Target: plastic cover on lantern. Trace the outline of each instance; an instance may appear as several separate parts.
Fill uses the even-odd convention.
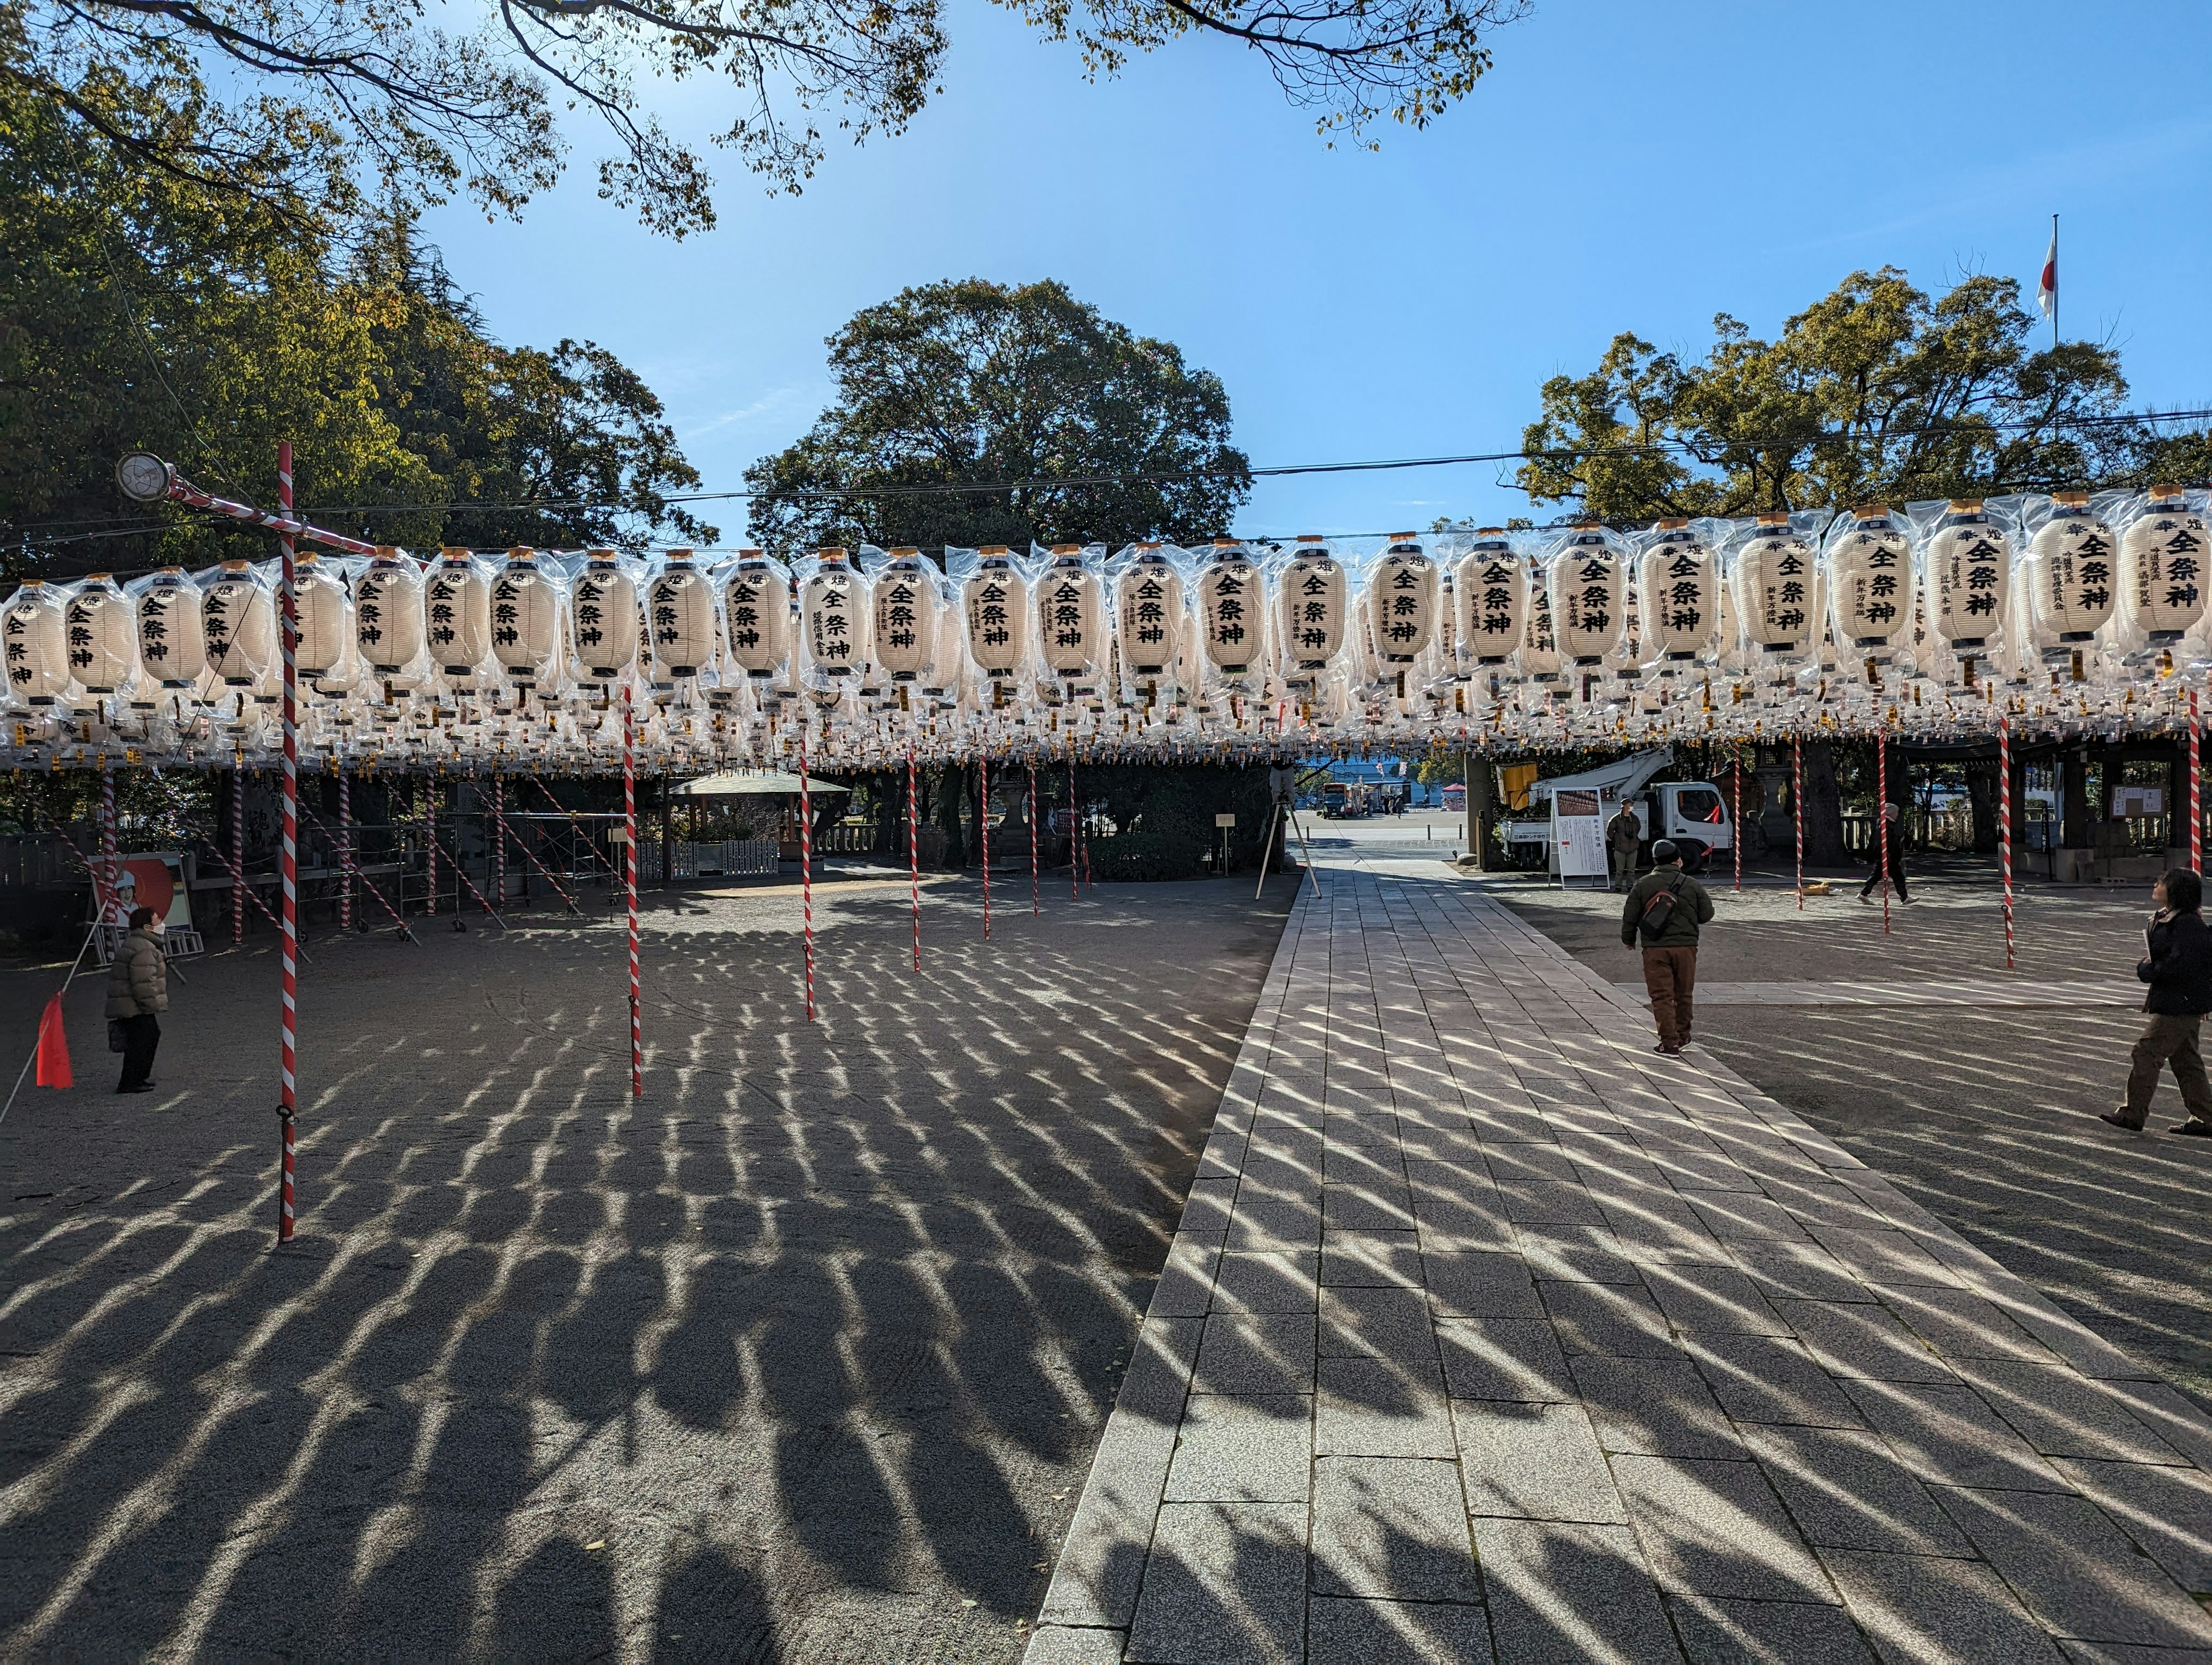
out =
[[[245,561],[225,561],[211,573],[201,574],[203,633],[210,667],[227,688],[257,689],[270,676],[280,653],[273,588],[266,575]]]
[[[301,551],[295,557],[294,598],[295,625],[294,660],[297,678],[303,685],[324,687],[325,691],[343,692],[353,681],[355,640],[354,604],[343,559],[326,559],[313,551]]]
[[[1585,524],[1553,534],[1546,556],[1546,582],[1557,649],[1567,664],[1588,668],[1617,661],[1625,637],[1626,570],[1630,556],[1624,539],[1601,526]]]
[[[1020,684],[1030,670],[1031,617],[1030,587],[1024,563],[1007,546],[988,546],[976,550],[948,550],[948,568],[959,580],[959,620],[969,659],[985,682]]]
[[[1046,550],[1033,549],[1035,624],[1039,658],[1044,672],[1069,687],[1096,690],[1111,659],[1112,615],[1107,603],[1103,572],[1107,551],[1103,545],[1060,544]]]
[[[1929,623],[1936,644],[1958,653],[1993,656],[2002,646],[2010,604],[2015,545],[2001,516],[1978,499],[1909,503],[1906,512],[1917,538],[1919,576]]]
[[[1505,665],[1526,632],[1529,610],[1528,568],[1502,528],[1478,528],[1467,551],[1457,557],[1453,572],[1457,656],[1463,665],[1498,667]]]
[[[207,669],[206,645],[200,610],[202,597],[198,584],[180,568],[170,566],[133,581],[125,587],[134,605],[140,660],[146,679],[170,690],[197,690]]]
[[[1790,513],[1773,512],[1720,523],[1698,522],[1700,531],[1717,524],[1726,530],[1717,546],[1724,550],[1733,614],[1745,663],[1753,667],[1813,658],[1826,634],[1819,558],[1809,537],[1826,516],[1807,514],[1802,526]]]
[[[1543,555],[1546,535],[1531,530],[1508,533],[1510,541],[1524,562],[1528,585],[1528,623],[1514,659],[1514,668],[1520,677],[1544,683],[1558,678],[1563,661],[1553,623],[1548,581],[1548,564]]]
[[[690,549],[673,549],[649,563],[644,602],[649,639],[652,678],[658,684],[667,685],[680,678],[696,678],[716,667],[719,630],[714,586]]]
[[[1829,608],[1829,628],[1840,653],[1847,659],[1887,660],[1902,653],[1909,663],[1917,583],[1912,543],[1905,518],[1883,504],[1857,506],[1834,517],[1823,539],[1820,558]]]
[[[2016,646],[2024,653],[2032,646],[2046,663],[2065,662],[2075,653],[2087,653],[2112,616],[2116,602],[2119,565],[2117,538],[2110,526],[2092,513],[2087,492],[2024,497],[2009,506],[2017,517],[2023,548],[2015,567],[2015,613],[2027,637]]]
[[[1392,533],[1378,553],[1365,566],[1363,580],[1367,646],[1375,660],[1369,675],[1378,683],[1394,682],[1401,671],[1418,674],[1423,657],[1436,645],[1442,601],[1440,573],[1416,533]]]
[[[793,563],[799,614],[798,668],[800,684],[818,692],[857,690],[868,672],[870,659],[869,585],[846,549],[830,546]]]
[[[410,686],[427,671],[422,567],[412,556],[394,546],[379,546],[355,576],[354,591],[356,638],[365,673],[403,687]]]
[[[46,708],[66,692],[71,682],[64,620],[65,596],[60,589],[38,578],[26,580],[0,611],[0,653],[4,653],[10,698],[21,706]]]
[[[2167,651],[2201,627],[2207,616],[2207,562],[2212,556],[2208,538],[2206,492],[2155,483],[2148,492],[2100,494],[2092,505],[2117,532],[2119,558],[2115,626],[2116,644],[2130,654]]]
[[[137,676],[138,662],[136,622],[131,601],[107,573],[90,574],[74,586],[64,605],[64,617],[70,670],[78,685],[89,696],[112,695],[126,689]]]
[[[464,547],[444,546],[423,578],[423,605],[426,647],[434,668],[447,686],[458,691],[473,690],[491,653],[491,595],[494,569]]]
[[[1182,662],[1188,644],[1188,556],[1180,549],[1163,544],[1137,543],[1121,551],[1109,564],[1116,644],[1125,684],[1124,702],[1142,703],[1164,684],[1172,685],[1182,677]]]
[[[641,631],[641,589],[638,563],[617,550],[601,548],[586,550],[582,565],[572,574],[569,586],[570,643],[579,683],[608,688],[633,671],[638,661]]]
[[[865,545],[860,552],[861,565],[871,583],[871,634],[874,661],[892,684],[927,685],[936,662],[946,607],[936,564],[915,547],[898,547],[887,551]]]
[[[488,596],[492,654],[507,679],[519,689],[550,689],[561,678],[563,653],[562,628],[568,589],[567,575],[556,559],[525,547],[509,549],[506,560],[492,579]]]
[[[772,686],[787,671],[793,651],[793,586],[788,568],[761,550],[741,550],[735,561],[723,568],[720,574],[723,623],[731,660],[750,682]]]
[[[1278,673],[1286,687],[1306,692],[1329,678],[1344,674],[1352,604],[1351,574],[1323,538],[1303,534],[1290,547],[1275,551],[1269,560],[1276,617],[1273,635],[1278,652]]]
[[[1712,661],[1719,641],[1723,621],[1721,568],[1717,554],[1685,518],[1663,520],[1632,540],[1639,611],[1639,659],[1670,676],[1686,665]]]

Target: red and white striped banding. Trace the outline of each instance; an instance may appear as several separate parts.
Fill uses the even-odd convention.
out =
[[[434,781],[426,782],[423,817],[426,837],[426,874],[428,894],[426,911],[434,916],[438,911],[439,895],[438,861],[439,848],[436,836],[435,815],[440,794]]]
[[[1876,817],[1879,846],[1877,854],[1881,886],[1884,933],[1891,932],[1890,854],[1890,819],[1887,812],[1889,803],[1887,789],[1887,732],[1884,724],[1877,730],[1877,790],[1878,805]]]
[[[991,934],[989,818],[990,793],[988,752],[986,749],[979,758],[980,771],[978,832],[982,874],[983,914],[983,935],[988,941]]]
[[[101,765],[100,831],[100,859],[96,886],[99,899],[98,912],[102,923],[112,923],[119,895],[119,859],[118,848],[116,795],[112,760],[103,757]]]
[[[2008,719],[2000,717],[1998,727],[2000,757],[2000,782],[1998,823],[2007,969],[2014,968],[2014,898],[2013,869],[2013,792]]]
[[[800,832],[802,866],[802,902],[804,939],[805,1018],[811,1022],[816,1020],[815,961],[811,882],[811,801],[808,749],[811,714],[802,713],[799,729]]]
[[[234,946],[242,946],[245,927],[245,904],[252,894],[245,884],[245,790],[242,759],[234,762],[232,775],[232,790],[229,864],[233,876],[232,933]]]
[[[283,998],[279,1115],[282,1131],[279,1243],[289,1243],[295,1231],[296,1082],[295,1078],[298,787],[296,690],[297,615],[295,545],[289,517],[293,504],[292,448],[289,441],[279,445],[279,504],[288,524],[280,539],[281,567],[280,617],[282,653],[283,799],[280,863],[281,892],[280,945]]]
[[[2190,720],[2188,735],[2187,812],[2189,823],[2190,865],[2192,871],[2202,873],[2203,821],[2200,794],[2201,733],[2197,692],[2190,691]]]
[[[1067,764],[1070,817],[1069,848],[1071,865],[1071,899],[1080,899],[1081,873],[1073,745],[1072,738],[1069,745]]]
[[[339,923],[342,930],[350,932],[354,923],[353,875],[356,865],[352,855],[351,824],[349,775],[342,765],[336,769],[338,802],[337,846],[342,872],[339,902]]]
[[[1795,820],[1797,909],[1802,912],[1804,899],[1804,824],[1803,818],[1802,738],[1793,735],[1793,806]]]
[[[1743,837],[1741,820],[1741,786],[1742,782],[1741,750],[1739,744],[1735,750],[1733,777],[1733,800],[1731,812],[1731,828],[1734,862],[1734,889],[1740,893],[1741,888]]]
[[[921,966],[921,913],[919,899],[918,813],[917,807],[917,774],[913,744],[910,738],[907,749],[907,827],[909,854],[914,967],[918,972]]]
[[[1038,805],[1035,762],[1032,757],[1028,764],[1028,794],[1024,817],[1028,820],[1032,870],[1032,916],[1041,914],[1038,831]]]
[[[492,826],[488,829],[489,837],[489,888],[497,907],[503,908],[507,899],[505,888],[506,829],[503,815],[503,777],[495,772],[492,777],[490,793]]]
[[[633,1099],[642,1097],[642,1066],[636,809],[635,805],[635,723],[631,689],[623,689],[623,795],[625,836],[624,849],[629,1015]]]

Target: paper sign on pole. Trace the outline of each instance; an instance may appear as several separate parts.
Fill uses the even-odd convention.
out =
[[[1600,793],[1595,791],[1564,790],[1553,793],[1553,837],[1558,857],[1558,869],[1561,878],[1610,878],[1603,827],[1603,810]]]

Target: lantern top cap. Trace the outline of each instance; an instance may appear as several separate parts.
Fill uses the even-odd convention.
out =
[[[84,575],[84,581],[88,583],[105,583],[112,580],[112,575],[111,572],[101,571],[88,573]]]
[[[440,556],[448,562],[465,561],[472,552],[465,546],[441,546]]]
[[[533,549],[525,546],[515,546],[508,548],[507,554],[508,559],[512,562],[528,563],[534,562],[537,552]]]
[[[1954,499],[1948,501],[1948,507],[1951,511],[1965,513],[1979,512],[1983,507],[1983,499]]]
[[[738,551],[739,557],[750,559],[764,557],[764,551],[757,548],[741,548]]]
[[[848,550],[841,546],[830,546],[818,549],[817,552],[818,558],[825,563],[842,562],[848,558]]]
[[[694,558],[694,550],[689,547],[671,549],[665,551],[665,558],[669,561],[689,562]]]
[[[224,560],[220,564],[222,569],[228,572],[243,572],[249,569],[251,563],[244,559]]]
[[[2070,506],[2085,506],[2089,501],[2089,493],[2085,490],[2071,489],[2052,493],[2054,501]]]
[[[1139,541],[1133,546],[1140,553],[1156,552],[1164,546],[1161,543],[1155,541]]]
[[[1240,547],[1241,540],[1232,538],[1218,538],[1211,540],[1212,547],[1218,551]]]
[[[1495,526],[1486,526],[1474,529],[1474,536],[1479,539],[1490,539],[1501,538],[1505,535],[1505,528]]]
[[[375,545],[374,550],[374,558],[380,560],[395,561],[401,558],[402,551],[398,546],[389,545]]]
[[[185,569],[179,565],[167,565],[155,568],[156,575],[162,576],[182,574]]]
[[[1298,534],[1294,541],[1300,544],[1316,544],[1325,541],[1322,534]]]
[[[297,552],[294,557],[295,568],[319,564],[319,556],[317,552],[311,550],[304,550]]]
[[[1786,526],[1790,519],[1788,513],[1784,511],[1764,511],[1758,513],[1756,517],[1757,524],[1763,526]]]
[[[1871,502],[1855,505],[1851,512],[1855,518],[1863,519],[1887,518],[1892,512],[1888,504],[1879,502]]]
[[[1664,531],[1681,530],[1686,527],[1688,524],[1687,519],[1683,517],[1671,517],[1660,520],[1657,523],[1658,529]]]
[[[986,556],[1004,556],[1009,553],[1009,547],[1006,545],[986,545],[979,547],[978,554]]]
[[[2183,488],[2176,483],[2154,483],[2148,488],[2148,495],[2154,500],[2178,497],[2183,495]]]
[[[618,552],[616,549],[601,547],[587,549],[585,552],[587,559],[595,562],[606,562],[614,561],[617,557]]]
[[[1078,544],[1057,544],[1050,546],[1051,553],[1055,556],[1079,555],[1083,546]]]
[[[1392,543],[1405,543],[1417,540],[1419,534],[1414,532],[1408,531],[1389,533],[1389,538]]]
[[[890,550],[889,553],[893,558],[902,559],[920,557],[921,551],[918,546],[896,546]]]

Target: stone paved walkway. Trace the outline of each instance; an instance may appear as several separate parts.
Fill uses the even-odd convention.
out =
[[[2069,1318],[1833,1143],[1707,1056],[1656,1057],[1645,1015],[1510,913],[1428,866],[1383,864],[1331,873],[1325,898],[1307,892],[1280,945],[1026,1656],[1030,1665],[1623,1662],[2103,1662],[2109,1665],[2212,1662],[2212,1422],[2149,1370]]]

